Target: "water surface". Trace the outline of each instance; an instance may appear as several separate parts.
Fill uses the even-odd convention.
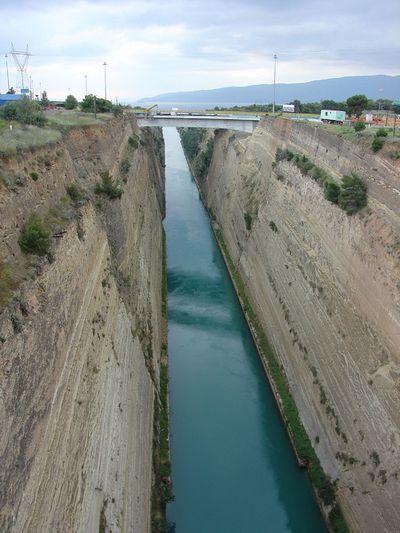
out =
[[[166,231],[168,258],[169,365],[170,381],[172,478],[175,501],[168,505],[167,516],[171,531],[178,533],[279,533],[283,532],[314,533],[326,531],[305,472],[298,467],[239,304],[211,230],[208,218],[189,170],[175,129],[163,128],[166,145],[167,203]]]

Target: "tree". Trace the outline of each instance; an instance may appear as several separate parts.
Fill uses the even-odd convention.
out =
[[[47,96],[47,92],[45,90],[42,92],[40,105],[44,108],[46,108],[49,104],[49,100]]]
[[[111,112],[113,108],[113,105],[111,101],[96,97],[92,94],[86,96],[83,100],[80,105],[82,111],[90,113],[98,112],[99,113]]]
[[[396,114],[400,114],[400,100],[396,100],[392,102],[392,106],[393,110]]]
[[[42,256],[46,254],[49,250],[51,243],[50,231],[36,214],[31,215],[18,240],[19,245],[23,253],[28,254],[33,254]]]
[[[295,112],[298,113],[302,112],[302,104],[300,100],[296,99],[291,103],[295,106]]]
[[[350,115],[354,115],[358,118],[360,117],[364,109],[366,109],[368,105],[368,98],[364,95],[356,95],[349,97],[347,100],[348,112]]]
[[[69,95],[66,97],[65,104],[65,109],[70,110],[75,109],[78,105],[78,101],[73,95]]]
[[[46,121],[40,106],[37,102],[31,100],[25,96],[22,99],[14,102],[10,102],[1,108],[0,112],[0,116],[6,120],[15,120],[23,124],[30,124],[38,126],[43,126]]]
[[[346,213],[351,215],[363,207],[367,204],[367,187],[363,180],[358,176],[353,173],[349,176],[344,176],[342,180],[342,187],[338,197],[338,203],[340,207],[346,211]]]

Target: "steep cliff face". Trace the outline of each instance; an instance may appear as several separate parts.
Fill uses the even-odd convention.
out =
[[[0,421],[3,429],[0,436],[0,530],[5,531],[150,531],[152,471],[153,410],[158,398],[161,340],[161,295],[163,194],[162,139],[137,129],[133,121],[123,117],[106,125],[71,130],[60,143],[2,162],[2,170],[14,175],[35,173],[24,186],[14,191],[0,189],[1,227],[1,260],[17,261],[20,254],[17,242],[22,226],[32,212],[43,215],[65,195],[65,186],[77,183],[91,200],[82,205],[58,233],[50,256],[35,263],[36,276],[21,284],[17,295],[0,314]],[[92,193],[100,172],[105,170],[122,179],[123,195],[115,200]]]
[[[229,252],[244,282],[249,299],[285,372],[303,422],[326,472],[338,481],[338,498],[352,532],[396,531],[400,522],[399,450],[400,444],[400,417],[398,408],[400,399],[400,178],[394,163],[318,128],[286,120],[267,119],[248,137],[221,131],[216,133],[214,154],[208,176],[201,184],[206,202],[220,229]],[[354,171],[368,183],[368,206],[351,217],[324,198],[321,187],[290,161],[274,162],[277,147],[304,155],[337,180]]]

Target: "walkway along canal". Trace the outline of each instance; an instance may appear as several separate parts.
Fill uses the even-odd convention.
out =
[[[182,533],[318,533],[326,530],[305,471],[298,468],[290,443],[268,384],[250,333],[211,229],[209,221],[184,156],[177,130],[163,128],[166,146],[167,202],[167,216],[165,222],[167,244],[169,343],[170,406],[172,478],[175,501],[168,505],[167,516],[171,532]]]

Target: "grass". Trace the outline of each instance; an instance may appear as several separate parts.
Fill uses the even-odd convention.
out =
[[[55,128],[64,130],[72,127],[79,126],[93,125],[110,120],[114,116],[110,113],[104,114],[98,114],[96,119],[94,115],[74,110],[64,110],[62,111],[46,111],[46,118],[49,124]]]
[[[38,147],[57,142],[61,137],[61,132],[46,128],[41,128],[31,125],[23,126],[14,123],[12,131],[8,128],[4,128],[0,129],[0,155],[11,155],[21,151],[26,151]]]

